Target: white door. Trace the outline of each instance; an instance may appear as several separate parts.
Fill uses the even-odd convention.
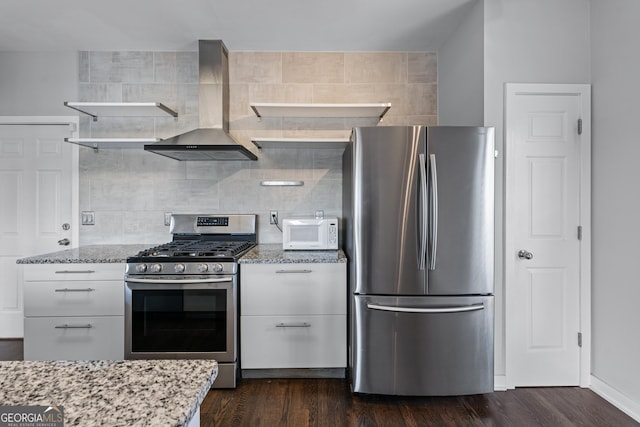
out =
[[[579,385],[581,381],[581,265],[582,236],[589,225],[583,223],[581,190],[583,185],[582,162],[585,150],[585,129],[590,126],[589,117],[588,87],[576,84],[581,88],[553,85],[507,85],[507,111],[505,148],[507,157],[505,186],[506,192],[505,243],[508,381],[514,386],[564,386]]]
[[[74,171],[77,167],[77,148],[72,144],[65,142],[63,138],[73,136],[72,131],[75,127],[68,124],[36,125],[8,124],[0,120],[0,272],[0,338],[23,336],[22,283],[21,268],[15,263],[18,258],[51,252],[71,247],[77,237],[77,221],[73,206],[73,185],[77,175]],[[67,238],[70,246],[61,246],[58,241]]]

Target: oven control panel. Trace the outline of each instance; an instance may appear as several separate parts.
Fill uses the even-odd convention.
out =
[[[176,263],[166,262],[162,263],[156,262],[150,262],[148,263],[141,262],[137,263],[127,263],[125,272],[129,275],[156,275],[160,274],[165,276],[172,275],[212,275],[237,274],[237,264],[232,262],[174,262]]]
[[[196,222],[198,227],[205,226],[229,226],[229,217],[209,216],[198,216]]]

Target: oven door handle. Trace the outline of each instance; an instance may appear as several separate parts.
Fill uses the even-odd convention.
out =
[[[213,283],[232,282],[234,277],[224,277],[222,278],[198,279],[155,279],[133,278],[126,278],[124,282],[133,283],[156,284],[194,284]]]

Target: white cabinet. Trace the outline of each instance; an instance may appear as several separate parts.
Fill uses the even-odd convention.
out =
[[[345,368],[347,353],[347,327],[346,306],[347,300],[346,277],[346,263],[302,263],[298,264],[241,264],[241,334],[241,369]]]
[[[124,264],[97,263],[95,264],[25,264],[23,289],[24,305],[24,360],[124,360]]]

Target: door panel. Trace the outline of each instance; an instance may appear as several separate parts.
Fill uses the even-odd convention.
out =
[[[432,395],[457,395],[493,392],[493,321],[494,309],[492,296],[478,297],[376,297],[355,295],[354,300],[354,331],[352,335],[353,367],[353,392],[360,393],[427,396]],[[435,313],[392,311],[371,308],[371,306],[413,311],[444,310]]]
[[[15,263],[16,259],[27,256],[51,252],[63,249],[57,242],[64,237],[71,240],[74,230],[72,203],[73,150],[78,150],[71,144],[64,142],[65,137],[73,136],[68,125],[0,125],[0,219],[0,265],[4,272],[0,280],[0,337],[21,337],[23,333],[23,322],[20,269]],[[69,223],[72,227],[68,230],[63,230],[62,223]]]
[[[582,99],[578,94],[564,93],[524,93],[513,96],[509,104],[507,143],[508,157],[506,186],[507,192],[507,234],[506,238],[507,274],[508,302],[507,310],[513,314],[509,316],[509,353],[510,381],[516,386],[565,386],[578,385],[580,381],[580,349],[578,343],[580,328],[580,242],[577,229],[580,224],[581,148],[578,121],[582,116]],[[529,252],[532,256],[518,256],[521,250]]]
[[[419,234],[421,230],[418,226],[421,199],[418,199],[420,178],[418,153],[424,153],[425,143],[424,128],[417,126],[411,127],[399,126],[395,127],[367,127],[354,129],[354,141],[347,154],[346,174],[352,174],[350,191],[352,199],[346,209],[352,213],[352,221],[354,239],[353,243],[348,243],[348,251],[353,259],[356,273],[353,288],[356,293],[383,294],[425,294],[425,270],[419,270]]]
[[[437,190],[437,244],[435,248],[429,246],[429,257],[435,256],[435,263],[429,271],[427,288],[430,295],[493,294],[494,285],[494,128],[458,127],[429,127],[427,139],[428,153],[431,160],[429,164],[431,178],[433,168],[436,172]]]
[[[529,303],[525,312],[525,316],[529,333],[527,346],[530,351],[560,349],[567,345],[565,338],[567,336],[563,319],[566,301],[567,281],[566,269],[550,268],[531,268],[527,269],[528,280],[525,285],[526,291],[530,296]],[[543,314],[538,308],[546,303],[546,308]]]

